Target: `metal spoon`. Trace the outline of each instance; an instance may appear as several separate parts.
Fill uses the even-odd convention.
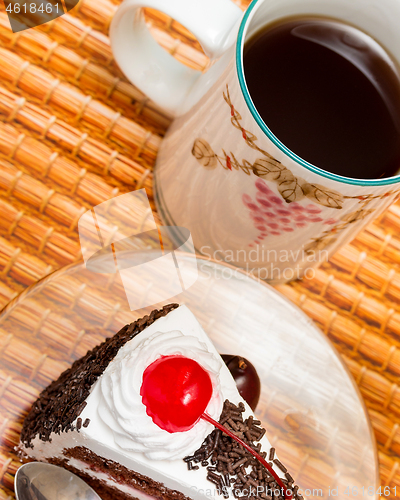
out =
[[[46,463],[36,462],[32,462],[24,465],[19,468],[15,476],[14,488],[17,500],[101,500],[99,496],[84,481],[74,474],[60,467]]]

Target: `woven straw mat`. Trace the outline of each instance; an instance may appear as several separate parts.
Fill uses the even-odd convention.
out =
[[[79,5],[68,14],[40,27],[13,34],[3,6],[0,16],[0,309],[27,287],[56,269],[81,259],[76,223],[84,211],[116,195],[144,187],[152,201],[152,171],[159,146],[169,121],[163,112],[125,79],[113,60],[108,37],[109,25],[120,0],[80,0]],[[400,308],[400,236],[400,205],[394,205],[317,271],[315,278],[279,286],[279,290],[311,317],[335,345],[356,381],[367,406],[379,449],[381,484],[400,487]],[[204,69],[208,62],[192,35],[175,21],[160,13],[148,10],[147,20],[154,37],[181,62],[198,69]],[[0,448],[0,499],[13,498],[13,477],[19,463],[12,450],[18,442],[20,427],[7,426],[8,416],[0,414],[0,433],[5,441]],[[6,398],[14,383],[12,372],[0,366],[0,398]],[[29,396],[29,385],[17,385],[22,401]],[[0,337],[0,358],[11,339]]]

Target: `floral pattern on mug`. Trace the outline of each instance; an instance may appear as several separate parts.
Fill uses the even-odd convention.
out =
[[[203,138],[197,138],[194,142],[192,149],[192,154],[202,166],[210,170],[216,168],[218,164],[229,170],[240,170],[247,175],[253,174],[259,177],[277,184],[279,193],[284,201],[289,204],[307,198],[323,206],[336,209],[342,209],[344,200],[342,194],[322,185],[310,183],[301,178],[296,176],[278,160],[257,145],[257,137],[249,131],[244,129],[241,124],[242,117],[233,104],[230,97],[228,84],[223,95],[224,99],[230,108],[231,120],[232,125],[240,131],[242,138],[250,148],[257,151],[264,156],[252,163],[245,159],[240,162],[231,150],[228,154],[223,148],[222,155],[216,154],[209,143]]]
[[[311,224],[316,223],[322,223],[329,226],[337,223],[337,219],[330,217],[325,219],[321,217],[322,209],[318,206],[312,203],[304,205],[295,202],[285,205],[281,198],[274,193],[267,183],[261,179],[257,179],[255,183],[257,192],[254,200],[249,194],[243,194],[242,199],[243,203],[249,210],[249,215],[258,234],[254,241],[249,244],[250,248],[269,237],[274,237],[294,232],[300,229],[304,229]]]

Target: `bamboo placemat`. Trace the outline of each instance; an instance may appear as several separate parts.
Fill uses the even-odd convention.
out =
[[[56,269],[81,259],[76,223],[84,211],[116,195],[144,187],[152,201],[152,171],[159,146],[170,120],[163,112],[125,79],[113,60],[107,31],[120,0],[80,0],[78,6],[68,14],[37,28],[13,34],[4,8],[0,12],[0,309],[27,287]],[[400,205],[394,205],[317,271],[315,278],[282,286],[278,289],[305,311],[321,328],[338,349],[354,377],[365,400],[378,444],[382,485],[400,488],[400,312],[399,308],[400,294]],[[154,37],[179,60],[195,68],[206,69],[208,61],[193,36],[180,25],[161,13],[148,10],[147,19]],[[0,433],[5,443],[0,448],[0,499],[14,498],[12,492],[13,476],[19,464],[12,450],[19,439],[19,426],[7,416],[0,414]],[[13,377],[9,362],[0,367],[0,398],[6,399],[11,414],[33,402],[36,392],[28,382]],[[43,362],[40,349],[31,353],[32,363],[41,362],[38,374],[46,383],[61,370],[60,363],[49,354]],[[12,338],[0,331],[0,358],[12,354]],[[44,308],[35,312],[43,324],[48,314]],[[20,345],[15,345],[15,363],[19,362],[18,354]],[[68,329],[63,322],[63,336],[68,339]]]

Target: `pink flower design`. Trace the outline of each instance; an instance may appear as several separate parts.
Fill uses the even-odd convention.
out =
[[[275,194],[263,179],[259,178],[254,182],[257,190],[255,200],[249,194],[243,194],[242,199],[243,203],[249,210],[249,215],[253,221],[254,227],[258,233],[254,240],[249,245],[249,247],[254,247],[269,237],[279,236],[295,232],[306,228],[312,224],[321,223],[331,225],[337,222],[334,218],[325,219],[321,217],[322,209],[317,205],[310,203],[306,205],[302,205],[298,202],[284,204],[282,198]]]

